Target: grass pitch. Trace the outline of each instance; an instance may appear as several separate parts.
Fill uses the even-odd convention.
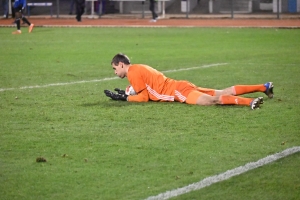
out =
[[[245,164],[294,146],[300,146],[300,110],[299,103],[300,85],[299,81],[300,69],[300,29],[204,28],[36,28],[32,34],[11,35],[12,28],[1,28],[0,33],[0,120],[0,199],[143,199],[199,181],[205,178]],[[244,95],[250,97],[265,96],[265,102],[259,110],[251,111],[249,107],[229,106],[217,106],[205,107],[174,103],[140,103],[116,102],[108,99],[103,93],[103,89],[125,88],[128,84],[127,80],[113,79],[114,75],[110,63],[112,57],[119,52],[127,53],[133,63],[147,64],[161,71],[198,67],[190,70],[166,72],[167,77],[188,80],[202,87],[222,89],[236,84],[255,84],[273,81],[275,86],[275,99],[267,99],[264,94],[255,93]],[[298,199],[300,189],[300,154],[298,153],[268,165],[201,190],[177,197],[176,199],[266,199]],[[226,65],[204,68],[200,66],[225,62]],[[36,163],[36,157],[45,157],[47,162]]]

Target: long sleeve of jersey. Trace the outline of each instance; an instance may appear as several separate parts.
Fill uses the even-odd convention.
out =
[[[149,98],[148,91],[145,89],[136,95],[132,95],[128,96],[128,101],[137,102],[148,102],[149,100]]]
[[[27,1],[25,0],[15,0],[13,7],[16,8],[20,6],[22,7],[26,7],[27,3],[26,5]]]
[[[150,100],[153,101],[174,101],[176,81],[165,76],[160,72],[154,69],[149,66],[140,64],[135,64],[130,66],[127,75],[128,80],[136,92],[138,94],[133,96],[128,96],[128,101],[139,102],[146,102]]]

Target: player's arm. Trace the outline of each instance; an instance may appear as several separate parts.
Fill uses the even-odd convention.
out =
[[[112,91],[108,90],[104,90],[105,95],[113,100],[129,101],[134,102],[145,102],[149,101],[149,98],[147,90],[145,89],[136,95],[126,95],[124,90],[121,90],[117,88],[114,90],[117,91],[116,93]]]
[[[23,0],[22,11],[26,8],[27,2],[26,0]]]
[[[136,95],[131,95],[127,97],[127,101],[134,102],[147,102],[149,101],[149,97],[147,89],[146,88],[140,92]]]
[[[111,98],[112,100],[116,100],[127,101],[127,97],[129,96],[124,93],[118,93],[120,92],[115,93],[109,90],[104,90],[104,92],[106,96]]]

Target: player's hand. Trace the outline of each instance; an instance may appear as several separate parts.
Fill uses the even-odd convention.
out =
[[[126,90],[122,90],[118,88],[113,89],[119,94],[126,94],[125,91]]]
[[[105,95],[108,97],[109,97],[114,100],[118,100],[127,101],[127,100],[128,94],[127,96],[124,92],[124,94],[114,93],[113,92],[108,90],[104,90]]]

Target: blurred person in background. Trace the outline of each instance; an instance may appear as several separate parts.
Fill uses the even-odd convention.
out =
[[[73,13],[73,9],[75,2],[75,0],[71,0],[70,8],[69,15],[72,15]]]
[[[3,17],[6,18],[8,18],[8,1],[10,0],[2,0],[2,5],[4,13]]]
[[[11,1],[11,8],[12,18],[15,18],[15,11],[13,7],[14,7],[14,1],[15,0]],[[16,24],[16,21],[15,20],[11,23]],[[23,21],[25,20],[22,20],[22,24],[27,24]]]
[[[13,7],[15,14],[15,22],[17,26],[17,31],[12,32],[12,34],[21,34],[21,32],[20,27],[21,27],[20,23],[21,19],[27,24],[29,25],[29,27],[28,32],[31,33],[33,29],[34,25],[35,24],[30,23],[27,19],[23,14],[23,12],[26,6],[26,0],[15,0]]]
[[[11,1],[11,6],[12,18],[15,18],[15,12],[13,7],[14,5],[14,0]],[[15,22],[14,21],[14,23],[15,23]]]
[[[150,0],[150,8],[149,8],[152,14],[152,20],[151,18],[150,22],[156,22],[158,18],[158,16],[156,12],[155,13],[155,8],[157,0]]]
[[[84,12],[85,8],[85,0],[76,0],[76,18],[78,22],[81,22],[81,17]]]

